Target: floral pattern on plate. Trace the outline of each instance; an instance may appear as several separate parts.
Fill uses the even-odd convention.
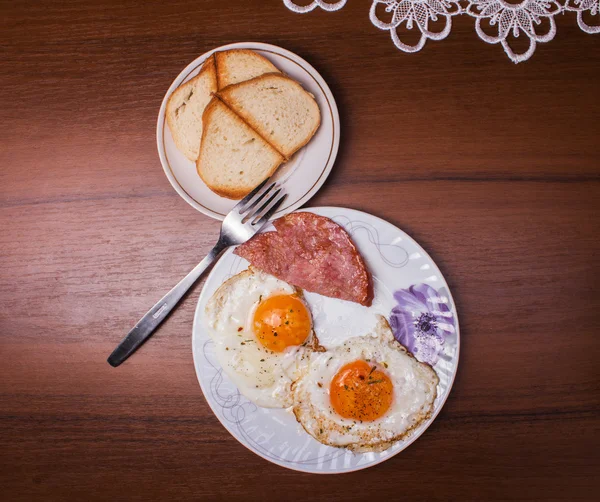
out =
[[[403,345],[420,361],[435,366],[443,349],[446,336],[455,333],[454,322],[454,316],[449,306],[449,299],[428,284],[422,283],[395,292],[394,297],[398,304],[392,310],[390,314],[390,324],[397,340]]]

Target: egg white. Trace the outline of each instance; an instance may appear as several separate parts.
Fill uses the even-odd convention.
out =
[[[291,384],[298,377],[300,367],[306,356],[317,344],[314,334],[301,346],[288,347],[282,352],[274,352],[264,347],[254,334],[252,327],[254,313],[260,302],[272,296],[299,294],[295,287],[270,275],[255,269],[250,268],[233,277],[221,285],[208,302],[205,310],[206,322],[210,336],[215,343],[215,355],[222,368],[243,395],[259,406],[270,408],[286,408],[292,405]]]
[[[324,444],[347,448],[357,452],[364,451],[382,451],[388,448],[395,442],[409,435],[411,431],[430,416],[437,393],[438,376],[430,366],[419,362],[407,352],[405,348],[394,339],[393,332],[382,316],[373,333],[363,336],[351,338],[342,344],[325,352],[310,354],[302,374],[293,386],[293,410],[297,419],[308,433]],[[385,372],[393,383],[393,396],[391,406],[383,416],[373,421],[363,421],[348,419],[337,414],[330,403],[330,385],[333,378],[343,366],[358,360],[364,360],[376,366],[378,370]]]

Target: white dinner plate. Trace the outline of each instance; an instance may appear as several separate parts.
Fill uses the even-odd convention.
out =
[[[307,434],[289,410],[260,408],[244,397],[222,370],[214,355],[214,344],[208,336],[204,313],[207,301],[225,280],[247,268],[248,262],[228,250],[212,270],[201,293],[195,314],[192,340],[195,368],[204,396],[221,423],[238,441],[258,455],[280,466],[311,473],[342,473],[363,469],[387,460],[407,447],[425,431],[440,411],[450,392],[457,369],[460,343],[457,313],[447,284],[433,260],[410,236],[384,220],[356,210],[323,206],[306,210],[330,218],[345,228],[357,246],[374,278],[375,298],[371,307],[303,292],[312,314],[315,331],[321,344],[328,348],[338,345],[350,337],[364,335],[375,325],[377,314],[383,315],[390,321],[397,337],[419,360],[431,363],[440,378],[432,417],[423,423],[405,440],[400,441],[384,452],[355,454],[347,450],[323,445]],[[426,332],[416,330],[419,320],[426,321],[423,325]]]
[[[304,204],[316,193],[325,181],[331,170],[338,152],[340,129],[338,110],[333,96],[327,84],[316,70],[302,58],[295,54],[282,48],[268,44],[251,42],[244,42],[221,46],[202,55],[192,62],[178,75],[169,88],[161,104],[157,124],[157,143],[159,155],[165,174],[178,194],[194,208],[211,217],[222,220],[237,202],[221,197],[210,190],[198,175],[194,163],[188,159],[176,147],[165,117],[166,104],[171,93],[183,83],[197,75],[206,59],[214,52],[230,49],[251,49],[266,57],[281,71],[301,83],[305,90],[313,94],[321,110],[321,125],[309,143],[295,154],[290,161],[282,165],[275,174],[275,178],[283,181],[288,196],[281,209],[275,213],[274,218],[290,212]]]

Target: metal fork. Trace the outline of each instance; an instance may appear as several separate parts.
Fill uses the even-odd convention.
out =
[[[282,203],[286,196],[282,188],[277,182],[267,179],[246,197],[239,202],[227,215],[223,221],[217,243],[204,259],[183,279],[145,314],[111,354],[107,360],[110,365],[115,367],[121,364],[147,340],[175,307],[185,294],[210,266],[227,248],[246,242],[264,226]]]

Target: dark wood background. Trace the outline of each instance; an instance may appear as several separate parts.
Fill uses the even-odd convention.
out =
[[[1,50],[0,101],[0,480],[3,500],[160,500],[209,499],[392,500],[593,499],[598,496],[600,436],[600,237],[600,36],[585,35],[576,25],[574,13],[557,17],[558,34],[526,63],[514,66],[499,47],[485,44],[475,34],[471,17],[454,18],[452,35],[412,55],[397,51],[387,34],[368,21],[369,1],[352,0],[338,13],[293,14],[278,0],[32,2],[1,0]],[[282,469],[254,455],[230,436],[210,411],[198,385],[192,362],[191,327],[199,285],[146,346],[120,368],[110,368],[105,359],[133,323],[207,252],[217,236],[219,224],[192,209],[172,189],[162,171],[155,146],[155,120],[163,95],[178,72],[201,53],[226,43],[250,40],[277,44],[299,54],[320,70],[337,99],[342,121],[342,146],[331,177],[309,205],[339,205],[367,211],[398,225],[419,241],[438,263],[455,295],[462,331],[461,362],[454,389],[438,419],[414,445],[386,463],[354,474],[318,477]]]

